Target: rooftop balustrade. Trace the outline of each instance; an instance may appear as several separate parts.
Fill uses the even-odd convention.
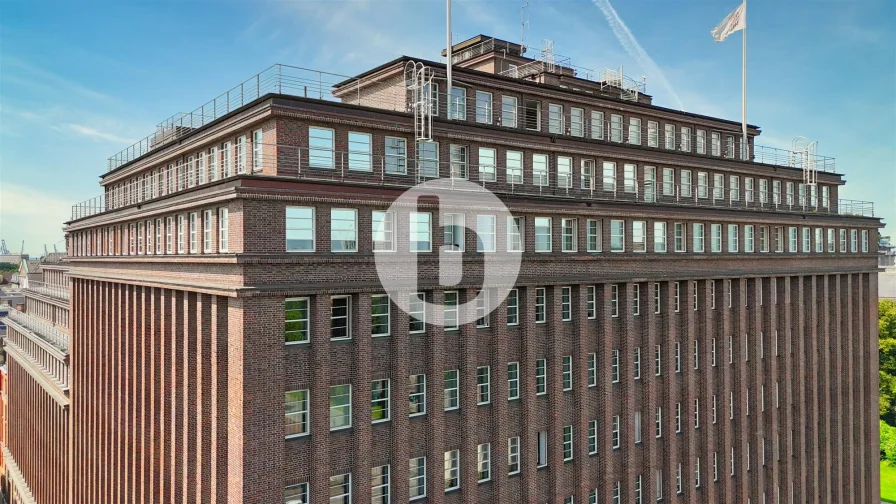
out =
[[[44,340],[62,351],[67,353],[69,348],[69,339],[68,334],[60,330],[50,323],[32,315],[16,310],[10,310],[6,316],[6,321],[20,327],[30,333],[35,337]]]
[[[42,282],[31,280],[29,280],[27,289],[35,292],[41,294],[60,299],[66,300],[70,300],[70,293],[68,288],[63,286],[53,285]]]

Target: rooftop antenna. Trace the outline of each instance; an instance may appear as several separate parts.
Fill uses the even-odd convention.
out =
[[[446,0],[446,41],[447,49],[446,47],[447,63],[446,67],[447,87],[447,94],[449,101],[452,94],[452,59],[453,61],[452,50],[451,15],[451,0]],[[449,111],[450,109],[450,103],[449,105]]]
[[[5,241],[5,239],[1,239],[3,240],[0,240],[0,254],[9,254],[9,250],[7,248]]]
[[[45,254],[44,254],[45,256],[49,254],[47,247],[46,243],[45,245],[44,243],[44,250]]]
[[[24,255],[24,239],[22,242],[21,248],[20,255]]]
[[[530,6],[530,2],[527,0],[525,4],[521,8],[521,40],[520,44],[521,48],[521,54],[525,53],[526,46],[525,45],[525,30],[529,23],[525,18],[525,9]]]

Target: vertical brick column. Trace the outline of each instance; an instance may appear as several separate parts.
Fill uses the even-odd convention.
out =
[[[183,359],[181,364],[183,381],[181,396],[183,402],[182,413],[183,418],[182,427],[183,478],[182,482],[184,499],[188,502],[196,502],[196,489],[194,479],[198,456],[196,447],[197,427],[196,397],[197,393],[197,361],[193,358],[197,344],[197,294],[193,292],[184,292],[183,299],[184,317],[182,330],[183,346]]]
[[[561,477],[564,467],[562,447],[563,439],[561,416],[563,409],[562,371],[561,332],[565,324],[562,320],[561,309],[561,287],[554,285],[546,293],[546,300],[547,320],[553,329],[551,337],[547,340],[547,378],[548,398],[550,406],[550,424],[548,430],[548,463],[550,470],[550,493],[553,502],[562,502],[561,491],[562,482]]]
[[[589,413],[595,410],[596,399],[592,390],[588,385],[588,355],[591,351],[592,345],[589,336],[589,322],[587,308],[587,295],[588,285],[580,284],[572,287],[573,341],[573,383],[574,407],[572,412],[574,431],[574,455],[576,460],[574,468],[574,488],[573,495],[576,502],[586,502],[590,492],[593,487],[589,484],[593,462],[589,457],[588,442],[589,423],[590,419]]]
[[[665,468],[665,495],[669,495],[671,499],[675,498],[677,467],[680,462],[684,471],[686,464],[681,460],[680,443],[680,435],[675,432],[675,425],[676,403],[682,402],[681,375],[675,372],[675,357],[676,343],[680,343],[680,336],[678,322],[680,314],[675,312],[674,289],[674,282],[666,282],[661,291],[661,323],[666,336],[663,343],[664,357],[664,380],[667,385],[662,417],[663,437],[664,443],[667,447],[667,456],[668,462]],[[686,349],[682,348],[682,367],[685,366]]]
[[[479,407],[478,405],[477,368],[480,363],[486,364],[485,357],[478,355],[477,331],[475,321],[460,325],[460,350],[462,357],[460,385],[461,423],[460,447],[446,446],[446,450],[460,448],[460,479],[463,502],[478,502],[478,469],[477,458]],[[476,289],[466,289],[458,292],[464,304],[458,307],[458,312],[469,319],[475,315],[475,299],[477,295]]]
[[[429,398],[427,407],[428,439],[426,455],[427,469],[427,503],[440,504],[444,501],[444,493],[439,476],[443,475],[445,444],[444,378],[446,345],[444,325],[444,310],[438,307],[444,306],[444,291],[436,290],[431,293],[430,298],[433,308],[426,315],[428,321],[432,321],[432,325],[427,327],[427,397]],[[407,394],[407,378],[396,378],[398,400],[408,403],[403,394]],[[408,325],[407,314],[402,313],[404,324],[397,327],[399,331],[406,331]],[[404,464],[405,478],[408,482],[408,462],[398,461]],[[422,454],[409,453],[408,458],[421,456]],[[405,486],[402,482],[395,485]]]
[[[536,287],[531,287],[520,288],[520,306],[533,308],[520,310],[520,329],[522,340],[520,369],[522,418],[520,435],[521,451],[521,474],[523,485],[522,496],[525,503],[535,503],[538,495],[536,485],[537,467],[537,440],[538,424],[536,420],[536,361],[539,357],[535,337],[536,326],[535,315]]]
[[[229,382],[227,378],[229,337],[228,325],[228,298],[216,296],[212,300],[210,317],[211,327],[211,360],[212,370],[211,379],[212,401],[211,406],[213,414],[211,420],[210,431],[213,439],[211,456],[213,477],[211,482],[210,497],[211,502],[229,502],[228,484],[229,464],[228,420],[229,404],[228,400],[229,392]]]
[[[864,334],[866,344],[868,348],[869,361],[867,373],[869,378],[866,390],[874,391],[879,390],[879,359],[877,358],[879,349],[879,329],[875,321],[879,319],[878,294],[878,274],[865,274],[865,281],[866,304],[868,312],[864,319],[868,325],[868,329]],[[869,477],[869,492],[867,496],[870,502],[880,501],[880,492],[879,451],[870,448],[867,454],[871,460],[867,466],[870,472]],[[878,416],[873,399],[869,400],[866,406],[867,410],[867,421],[864,425],[867,433],[867,440],[865,444],[870,447],[880,446]]]
[[[644,496],[655,500],[655,494],[658,483],[657,470],[661,471],[659,480],[662,480],[662,471],[667,470],[669,464],[668,455],[664,447],[663,439],[656,439],[656,418],[657,408],[663,408],[664,385],[664,377],[668,377],[669,367],[661,360],[668,355],[669,349],[664,345],[660,334],[661,324],[661,315],[655,314],[654,288],[659,282],[649,282],[641,285],[646,286],[646,292],[641,292],[641,316],[645,318],[646,347],[642,352],[642,380],[645,380],[646,394],[642,409],[642,438],[647,448],[646,454],[648,471],[644,474],[643,485]],[[656,376],[656,346],[660,344],[661,376]],[[669,490],[668,484],[663,485],[664,497]]]
[[[368,502],[371,498],[371,453],[372,449],[371,398],[371,297],[366,292],[353,296],[355,309],[353,315],[352,326],[353,330],[354,370],[352,374],[352,399],[354,446],[355,451],[352,470],[353,500],[357,499],[357,502]],[[397,461],[393,466],[398,465]]]
[[[263,504],[283,500],[283,481],[284,445],[282,436],[270,434],[283,431],[283,409],[284,391],[282,338],[271,336],[282,334],[283,314],[282,304],[270,298],[229,298],[229,342],[228,361],[230,372],[228,377],[229,427],[228,431],[230,460],[228,503]],[[322,421],[312,418],[312,437],[319,433]],[[312,344],[320,344],[320,329],[316,330],[312,327],[314,333]],[[311,489],[315,494],[324,493],[317,489]],[[316,381],[318,387],[327,382]]]
[[[153,288],[151,292],[151,298],[148,307],[151,313],[151,319],[150,340],[151,350],[148,357],[150,361],[150,388],[151,402],[150,433],[152,441],[150,445],[149,462],[152,478],[148,490],[147,502],[159,502],[162,496],[161,483],[163,468],[161,457],[162,453],[161,438],[163,430],[161,411],[164,400],[163,396],[162,383],[164,371],[161,366],[164,345],[162,296],[161,289]]]
[[[212,312],[211,305],[215,296],[204,294],[198,294],[196,307],[197,333],[195,352],[192,357],[195,361],[196,369],[196,405],[195,409],[197,429],[195,443],[197,453],[195,491],[197,504],[211,504],[211,448],[212,444],[211,419],[214,414],[212,410],[212,399],[211,376],[213,372],[211,355],[214,344],[212,330]]]
[[[330,372],[330,340],[329,334],[331,308],[329,296],[317,295],[310,299],[311,311],[310,330],[311,358],[313,363],[310,394],[310,410],[325,413],[311,416],[310,423],[312,445],[311,456],[313,461],[310,482],[311,502],[326,502],[329,496],[330,457],[329,444],[329,390],[332,382]],[[234,362],[229,354],[228,359],[229,368],[234,368]],[[235,496],[230,499],[235,504],[242,498]],[[233,402],[234,398],[229,396],[228,401]],[[231,317],[230,324],[235,321]],[[232,404],[229,409],[234,409]]]
[[[490,314],[490,342],[493,349],[491,363],[491,381],[492,391],[491,422],[493,435],[491,439],[491,474],[494,487],[494,502],[504,502],[508,498],[506,485],[507,479],[507,446],[508,432],[507,428],[508,408],[508,378],[507,374],[508,350],[508,333],[506,316],[507,310],[506,301],[499,302],[496,289],[489,289],[488,307],[496,307]]]
[[[695,309],[694,297],[697,292],[693,280],[681,281],[681,312],[679,318],[679,326],[683,333],[680,337],[682,344],[682,413],[682,434],[683,438],[682,469],[683,484],[687,501],[696,504],[698,497],[698,491],[695,487],[696,475],[695,461],[700,456],[698,438],[702,441],[707,428],[703,422],[699,430],[695,429],[695,419],[694,415],[697,399],[700,395],[698,388],[700,384],[697,379],[697,371],[694,364],[695,354],[695,344],[698,340],[697,333],[697,313]],[[705,366],[705,360],[697,363]],[[704,459],[702,470],[706,467]],[[701,406],[706,407],[705,401]]]

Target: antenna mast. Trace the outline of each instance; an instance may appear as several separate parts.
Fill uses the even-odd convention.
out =
[[[525,9],[529,7],[530,5],[529,1],[527,0],[525,4],[521,8],[521,40],[520,44],[521,48],[521,54],[525,52],[525,28],[528,23],[525,19],[525,15],[524,13]]]

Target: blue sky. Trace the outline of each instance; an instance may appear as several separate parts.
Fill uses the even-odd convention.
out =
[[[277,1],[57,1],[7,0],[0,3],[0,235],[11,249],[38,253],[62,239],[61,223],[69,217],[72,204],[101,194],[98,178],[108,157],[153,132],[154,125],[178,111],[189,111],[275,62],[351,75],[403,54],[437,60],[444,43],[444,1],[430,0]],[[818,154],[835,157],[849,184],[840,197],[875,201],[877,213],[891,223],[896,219],[896,7],[893,0],[750,0],[748,16],[748,121],[763,128],[758,144],[786,148],[797,134],[819,141]],[[541,39],[553,39],[556,53],[571,57],[574,64],[595,69],[624,65],[627,74],[647,77],[647,91],[658,105],[677,108],[676,94],[687,111],[740,120],[741,34],[716,45],[708,32],[739,3],[735,0],[609,0],[622,20],[656,65],[655,69],[628,56],[601,11],[591,0],[531,0],[526,40],[539,47]],[[454,41],[482,33],[515,41],[520,37],[520,0],[454,1]]]

